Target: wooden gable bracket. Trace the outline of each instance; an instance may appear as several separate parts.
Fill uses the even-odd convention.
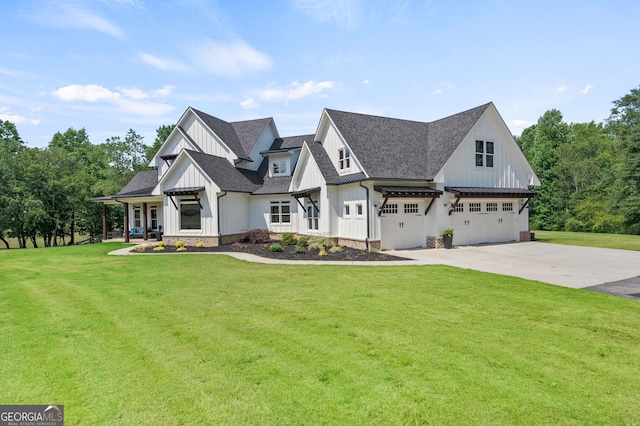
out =
[[[432,197],[430,202],[425,211],[424,215],[426,216],[432,207],[436,199],[436,197]]]
[[[388,201],[389,197],[387,194],[384,198],[383,202],[378,211],[378,216],[380,217],[382,213],[384,208],[386,205]]]
[[[459,202],[461,199],[461,197],[459,196],[457,196],[455,201],[451,206],[448,213],[450,217],[451,214],[452,215]]]
[[[522,206],[519,210],[518,214],[521,214],[523,210],[527,207],[529,203],[531,198],[527,198],[523,205]]]
[[[168,196],[170,199],[172,203],[176,209],[177,211],[178,209],[178,207],[172,195],[168,195]]]
[[[296,200],[298,204],[299,204],[303,211],[305,210],[305,206],[303,204],[300,200],[299,198],[295,197]]]
[[[189,195],[193,196],[193,201],[197,202],[201,210],[204,208],[199,197],[198,196],[199,191],[204,191],[205,187],[192,187],[190,188],[176,188],[164,191],[164,194],[169,197],[176,210],[180,210],[179,209],[176,202],[173,197],[176,196],[189,196]],[[191,202],[191,199],[186,200]]]
[[[307,198],[315,208],[318,213],[320,213],[320,211],[318,207],[314,201],[312,199],[310,195]]]
[[[311,197],[311,195],[317,192],[320,192],[320,187],[314,188],[306,190],[295,192],[290,195],[297,199],[296,200],[303,210],[304,211],[306,210],[304,205],[300,202],[300,198],[304,198],[308,199],[311,204],[315,207],[319,214],[320,210],[315,202]]]

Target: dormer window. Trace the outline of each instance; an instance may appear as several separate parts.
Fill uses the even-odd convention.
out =
[[[277,159],[273,161],[272,166],[272,175],[275,176],[282,175],[286,175],[288,174],[287,169],[287,160],[285,159]]]
[[[346,170],[350,169],[350,150],[347,148],[342,148],[340,149],[339,150],[339,170]]]

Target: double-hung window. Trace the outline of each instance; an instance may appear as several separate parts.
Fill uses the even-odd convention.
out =
[[[153,206],[150,208],[151,228],[155,230],[158,229],[158,211],[157,207]]]
[[[270,223],[275,224],[289,224],[291,221],[290,201],[271,201],[270,219]]]
[[[319,230],[319,211],[315,204],[310,203],[306,205],[307,221],[307,228],[310,230]]]
[[[476,167],[494,168],[494,142],[489,141],[475,140],[475,163]]]
[[[338,154],[339,152],[339,170],[346,170],[350,169],[350,150],[347,148],[340,148]]]
[[[273,161],[272,168],[272,175],[274,176],[278,176],[287,175],[287,160],[285,159],[278,159]]]

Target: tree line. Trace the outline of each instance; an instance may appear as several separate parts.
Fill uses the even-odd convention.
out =
[[[76,130],[71,127],[63,133],[57,132],[45,148],[29,148],[21,138],[14,123],[0,120],[0,241],[9,249],[8,237],[16,238],[20,248],[24,248],[29,240],[35,248],[41,238],[45,247],[75,243],[75,233],[94,235],[100,234],[102,229],[102,207],[89,199],[96,197],[117,194],[137,171],[148,170],[147,165],[174,127],[170,125],[159,126],[154,143],[149,146],[144,144],[142,136],[131,130],[123,137],[117,136],[111,137],[101,144],[92,144],[85,129]],[[110,229],[123,229],[123,209],[108,205],[107,221]]]
[[[554,109],[545,112],[535,124],[525,129],[516,140],[543,184],[535,190],[539,193],[530,203],[530,225],[532,229],[614,233],[640,234],[640,87],[614,101],[609,117],[603,123],[565,123],[561,111]]]

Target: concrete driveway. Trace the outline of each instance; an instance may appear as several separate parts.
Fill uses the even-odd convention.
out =
[[[456,247],[450,250],[432,250],[424,249],[389,251],[388,253],[417,260],[425,264],[442,264],[505,275],[520,277],[573,288],[583,288],[625,280],[633,280],[640,276],[640,252],[598,248],[562,245],[537,242],[521,242],[517,243]]]

